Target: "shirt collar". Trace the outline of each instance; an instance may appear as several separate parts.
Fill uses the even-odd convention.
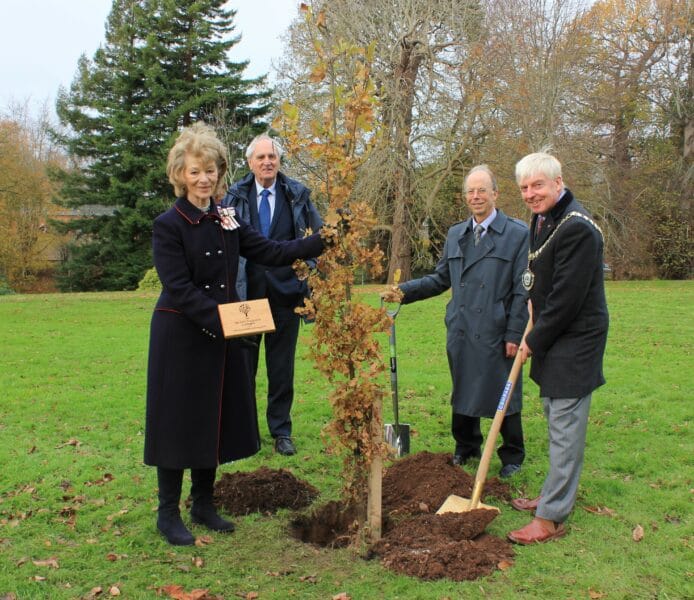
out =
[[[270,195],[273,196],[275,195],[275,191],[277,180],[276,178],[275,180],[269,188],[265,188],[254,179],[255,184],[256,188],[257,197],[260,198],[261,194],[261,193],[264,189],[268,189],[270,191]]]
[[[483,227],[485,232],[486,232],[491,224],[497,216],[497,210],[498,209],[494,208],[488,217],[480,223]],[[470,222],[470,226],[473,230],[477,223],[473,217],[471,217]]]

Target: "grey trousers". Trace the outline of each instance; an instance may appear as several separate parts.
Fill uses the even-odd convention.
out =
[[[579,480],[583,465],[587,425],[592,393],[580,398],[558,398],[542,397],[544,412],[548,424],[549,454],[550,463],[549,470],[542,488],[540,501],[535,514],[538,517],[560,523],[564,522],[573,509],[577,495]]]

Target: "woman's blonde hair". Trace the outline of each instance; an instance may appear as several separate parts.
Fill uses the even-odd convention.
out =
[[[225,179],[228,163],[226,147],[217,136],[215,130],[204,122],[200,121],[191,126],[183,129],[170,151],[169,151],[166,170],[169,181],[173,186],[177,197],[186,195],[187,190],[183,181],[182,174],[185,167],[185,156],[189,155],[200,159],[205,163],[215,162],[218,170],[218,179],[216,187],[213,191],[213,198],[220,198],[226,191],[226,183]]]

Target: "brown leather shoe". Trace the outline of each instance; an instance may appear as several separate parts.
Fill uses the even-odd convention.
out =
[[[523,545],[530,545],[538,543],[543,543],[563,537],[567,532],[563,524],[550,521],[543,519],[535,518],[527,525],[521,529],[510,532],[507,537],[512,542]]]
[[[518,498],[511,500],[511,506],[515,509],[519,511],[535,511],[541,499],[541,495],[533,499],[523,498]]]

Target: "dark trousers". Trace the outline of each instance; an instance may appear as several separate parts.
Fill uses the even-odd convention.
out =
[[[282,437],[290,437],[292,432],[292,423],[290,413],[293,402],[294,390],[294,376],[296,347],[299,333],[300,319],[292,307],[283,307],[271,306],[276,329],[274,333],[264,334],[265,361],[268,385],[268,393],[266,417],[269,430],[273,438]],[[257,373],[260,345],[255,347],[254,368],[254,378]]]
[[[452,433],[456,443],[455,454],[459,455],[466,459],[470,457],[480,457],[483,438],[480,427],[480,417],[474,417],[453,413],[452,418]],[[498,448],[497,453],[503,465],[510,464],[522,464],[525,456],[523,433],[521,419],[521,412],[513,414],[506,415],[501,425],[500,432],[503,441],[502,445]]]

